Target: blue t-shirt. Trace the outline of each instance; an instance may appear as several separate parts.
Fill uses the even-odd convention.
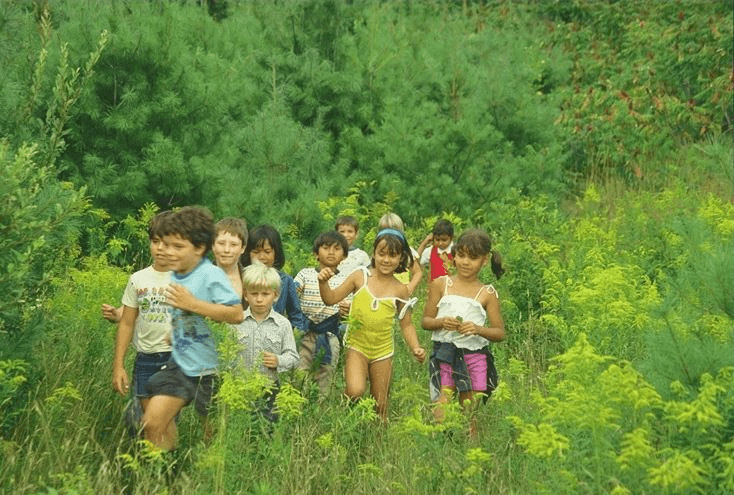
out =
[[[175,307],[172,320],[173,334],[172,357],[185,374],[192,377],[212,374],[216,372],[218,364],[218,357],[212,333],[203,316],[176,308]],[[225,273],[218,267],[213,265],[207,258],[203,258],[201,262],[190,272],[184,276],[180,276],[174,272],[171,276],[171,282],[186,287],[194,297],[211,303],[229,305],[236,305],[241,303],[241,299],[233,289]]]

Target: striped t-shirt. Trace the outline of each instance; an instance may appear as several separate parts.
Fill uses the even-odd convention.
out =
[[[318,324],[327,318],[339,312],[339,304],[328,306],[322,300],[319,289],[318,277],[318,271],[314,268],[303,268],[294,278],[294,280],[301,305],[301,309],[305,316],[314,323]],[[329,279],[329,286],[333,289],[341,285],[349,274],[345,272],[341,271]]]

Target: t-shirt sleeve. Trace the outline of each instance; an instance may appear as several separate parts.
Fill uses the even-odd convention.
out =
[[[138,308],[137,291],[137,285],[135,282],[135,277],[131,276],[128,280],[127,284],[122,297],[122,304],[129,307],[134,308]]]
[[[238,296],[224,273],[220,270],[216,271],[212,270],[208,286],[208,290],[210,301],[216,304],[232,305],[241,304],[241,297]]]
[[[304,270],[302,270],[297,273],[295,277],[293,278],[296,289],[296,291],[298,295],[302,294],[305,283],[305,277]]]

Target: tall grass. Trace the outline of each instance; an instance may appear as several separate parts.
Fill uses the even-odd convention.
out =
[[[342,398],[343,380],[340,376],[330,394],[320,401],[315,387],[295,372],[286,376],[283,382],[293,384],[308,401],[296,415],[284,416],[272,429],[249,410],[220,407],[213,418],[215,437],[205,443],[199,418],[188,407],[179,420],[180,448],[176,453],[163,455],[143,443],[132,443],[121,420],[126,400],[114,394],[110,382],[114,327],[99,317],[100,303],[117,300],[127,278],[120,270],[107,267],[103,260],[91,260],[83,270],[72,271],[66,280],[58,280],[55,295],[45,308],[46,334],[37,350],[39,379],[26,393],[26,404],[16,421],[12,434],[1,443],[5,459],[0,472],[0,490],[9,493],[156,493],[166,491],[193,493],[329,493],[349,491],[356,493],[448,493],[483,492],[487,485],[500,493],[514,491],[507,469],[493,462],[496,447],[506,450],[511,444],[511,433],[498,408],[485,406],[477,411],[481,441],[468,440],[466,419],[457,409],[454,421],[441,428],[431,424],[425,367],[415,363],[402,342],[398,340],[389,421],[385,425],[374,415],[374,402],[368,399],[354,405]],[[427,333],[421,333],[422,344],[429,346]],[[420,309],[413,316],[419,325]]]
[[[501,384],[489,401],[475,411],[480,438],[468,438],[467,419],[455,404],[445,424],[435,424],[428,399],[426,366],[415,363],[398,336],[388,423],[376,419],[370,399],[350,405],[341,397],[342,377],[328,396],[319,401],[315,386],[296,372],[282,377],[296,392],[278,423],[270,428],[247,407],[231,406],[223,397],[212,419],[216,433],[206,442],[199,419],[188,407],[180,417],[180,448],[168,455],[130,440],[121,422],[125,400],[113,392],[110,382],[114,327],[99,318],[99,304],[118,300],[128,275],[97,258],[55,283],[52,297],[41,310],[44,335],[36,349],[22,396],[0,403],[0,409],[13,426],[1,441],[0,491],[7,493],[410,493],[732,493],[733,487],[734,422],[734,328],[731,311],[732,279],[723,273],[730,269],[734,234],[734,206],[723,188],[690,179],[687,183],[672,178],[665,187],[627,189],[617,184],[590,184],[571,208],[556,210],[544,200],[511,196],[492,221],[502,225],[498,236],[508,271],[503,279],[493,282],[500,293],[509,337],[494,347]],[[425,290],[421,287],[414,321],[419,329]],[[681,153],[686,161],[697,155],[695,147]],[[418,332],[424,346],[430,346],[428,332]],[[12,374],[0,374],[3,388]]]

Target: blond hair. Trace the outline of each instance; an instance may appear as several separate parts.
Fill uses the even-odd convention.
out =
[[[244,269],[243,274],[243,287],[246,292],[249,289],[270,289],[275,291],[276,295],[280,295],[281,281],[279,273],[275,268],[269,267],[259,262],[255,261]]]
[[[395,229],[403,232],[405,231],[404,224],[401,218],[395,213],[390,212],[383,215],[380,219],[378,225],[378,230],[389,228]]]

